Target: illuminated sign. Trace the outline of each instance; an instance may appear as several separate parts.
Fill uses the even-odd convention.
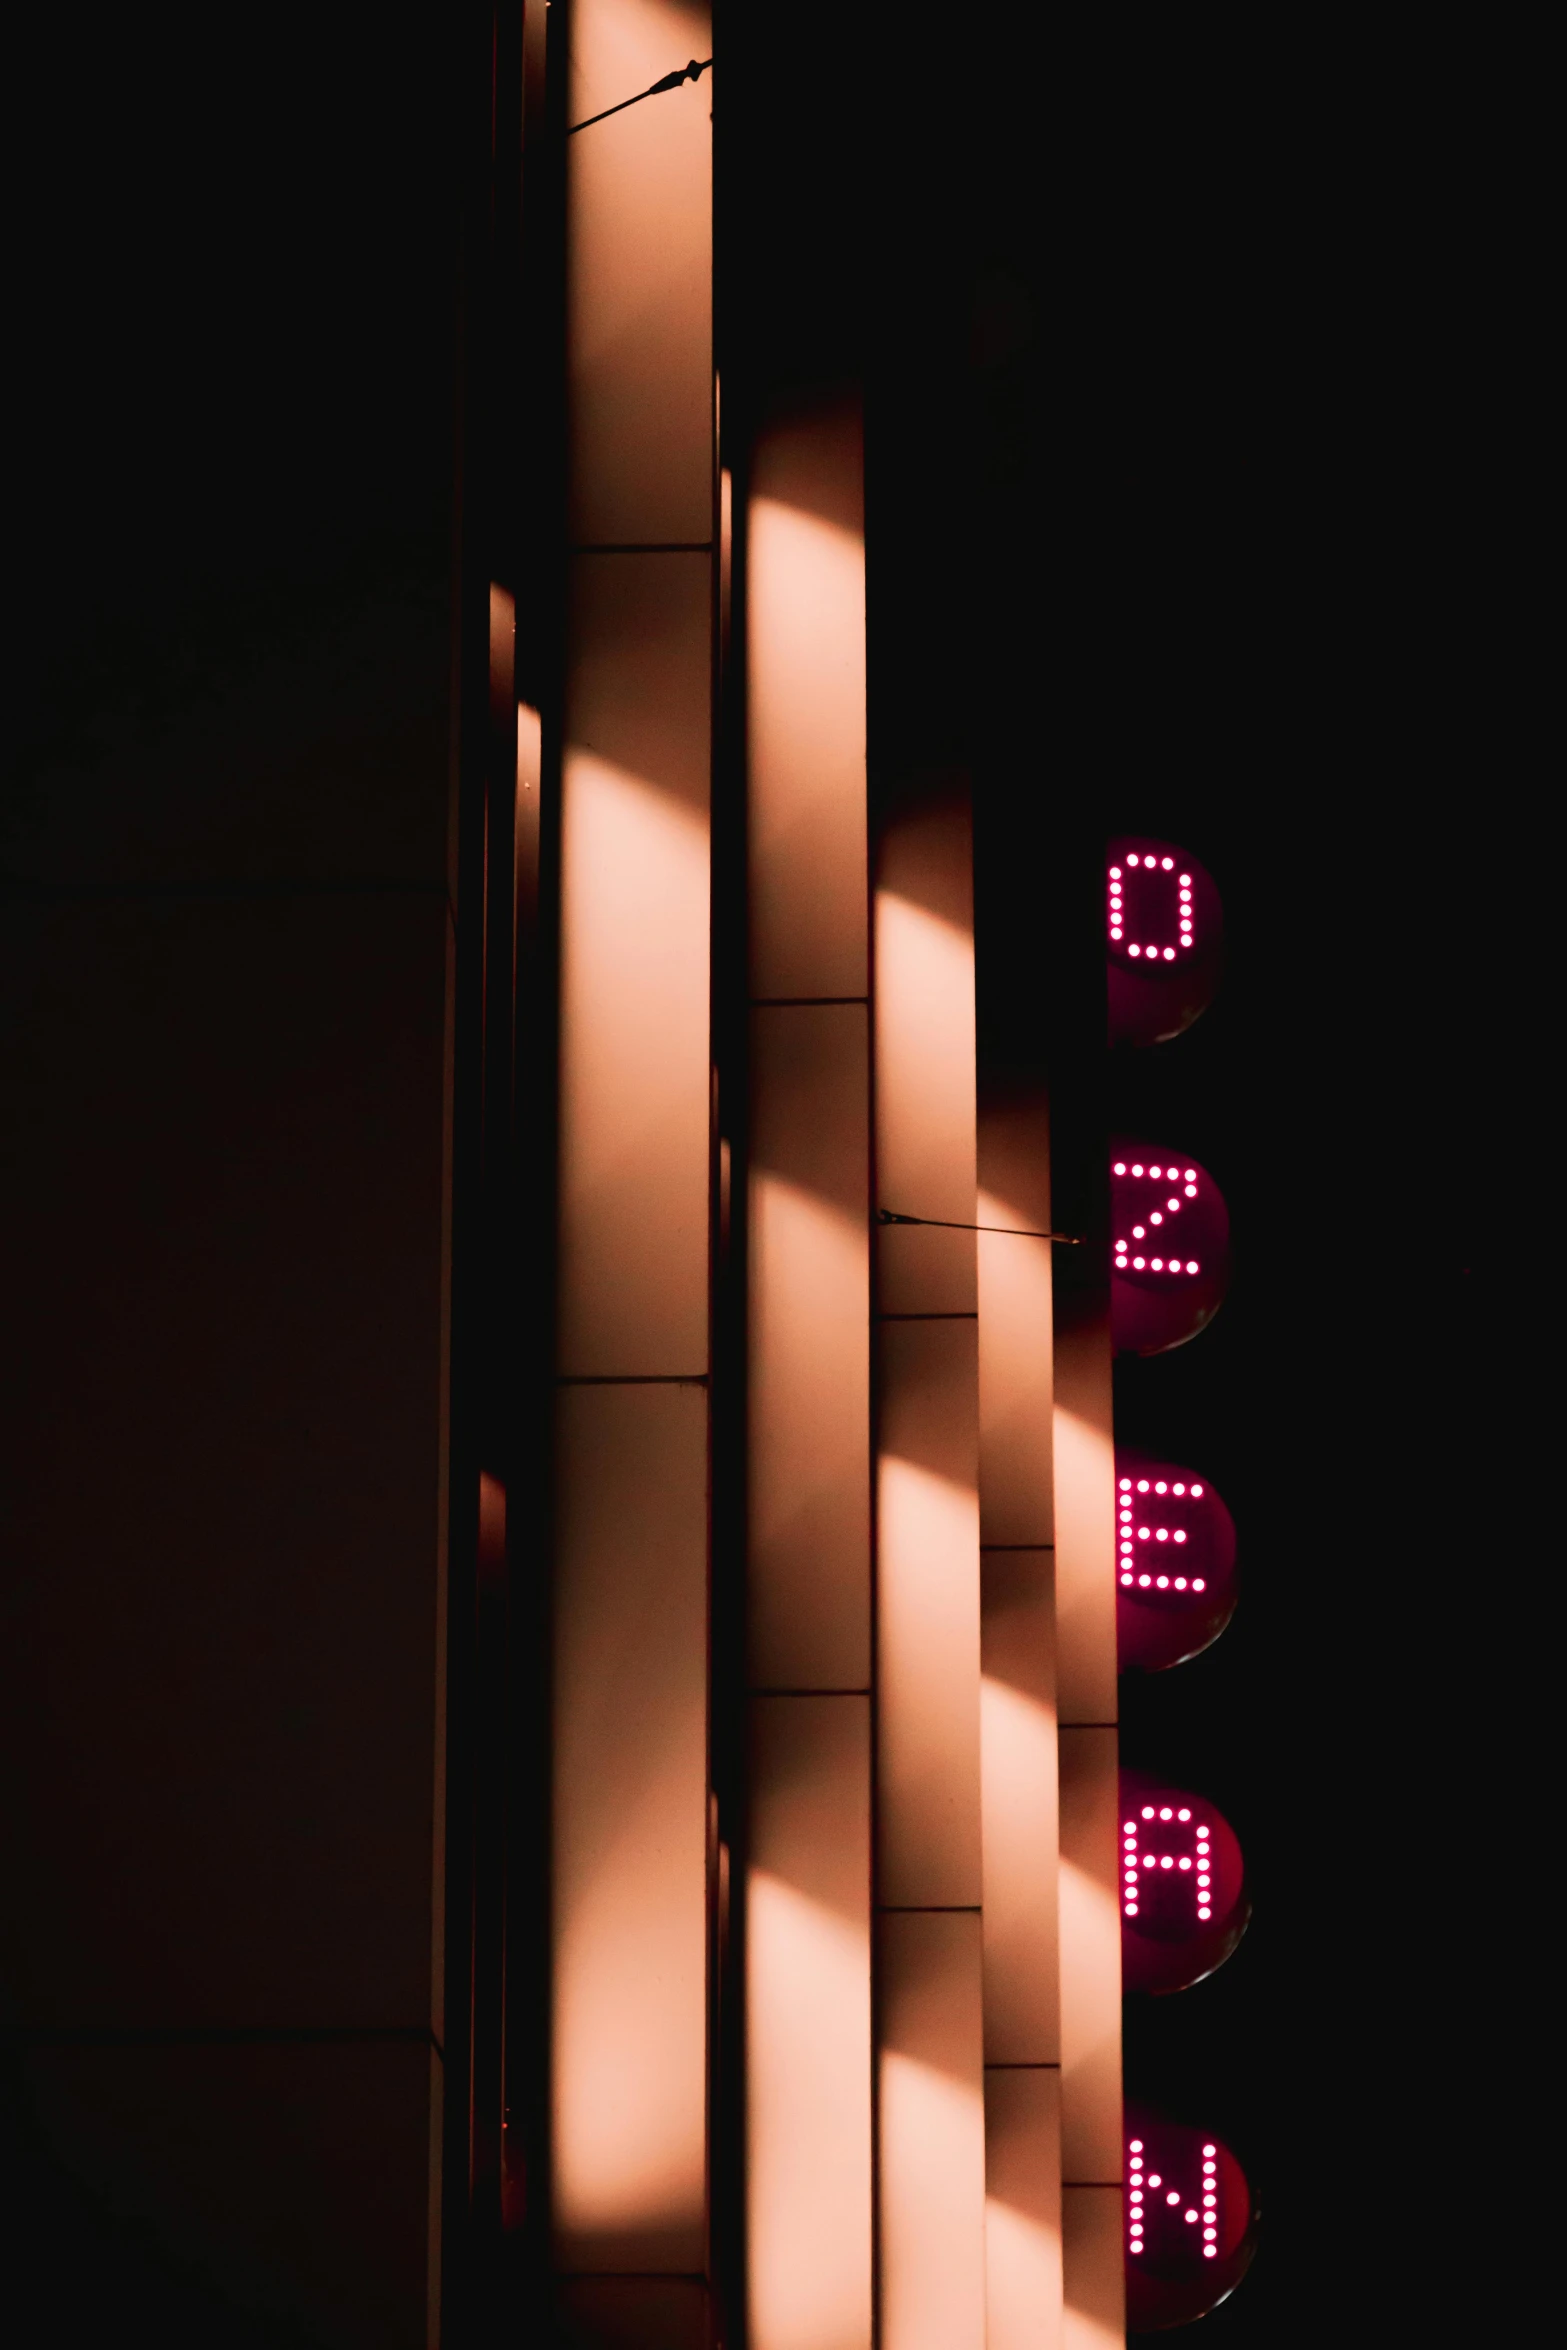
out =
[[[1234,1611],[1237,1596],[1236,1537],[1233,1519],[1209,1480],[1181,1466],[1117,1450],[1116,1459],[1116,1527],[1118,1647],[1120,1671],[1160,1671],[1200,1654],[1223,1631]]]
[[[1185,1989],[1213,1972],[1233,1952],[1251,1916],[1241,1848],[1232,1828],[1209,1800],[1186,1790],[1169,1787],[1139,1772],[1121,1774],[1120,1859],[1123,1985],[1128,1992],[1165,1993]]]
[[[1164,842],[1126,839],[1110,843],[1105,876],[1105,906],[1109,980],[1110,1042],[1143,1046],[1171,1039],[1190,1025],[1214,998],[1222,960],[1222,908],[1217,889],[1204,868],[1184,850]]]
[[[1224,1297],[1230,1271],[1229,1222],[1224,1200],[1210,1174],[1188,1154],[1129,1142],[1115,1145],[1111,1158],[1111,1321],[1116,1350],[1155,1354],[1185,1342],[1207,1325]]]
[[[1128,2327],[1151,2331],[1194,2321],[1216,2307],[1237,2285],[1253,2254],[1256,2228],[1256,2201],[1241,2165],[1217,2136],[1134,2109],[1128,2111],[1125,2156],[1125,2254]]]

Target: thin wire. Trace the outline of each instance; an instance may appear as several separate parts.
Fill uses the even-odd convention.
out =
[[[667,75],[643,91],[575,125],[569,126],[566,135],[572,135],[638,103],[648,97],[678,88],[688,80],[695,83],[713,63],[713,58],[703,61],[690,60],[685,68]]]
[[[925,1218],[881,1209],[878,1213],[878,1221],[885,1225],[907,1225],[1042,1238],[1066,1245],[1081,1245],[1081,1237],[1053,1231],[1043,1231],[1026,1228],[999,1227]]]

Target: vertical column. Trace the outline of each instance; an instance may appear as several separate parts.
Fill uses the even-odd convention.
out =
[[[1048,1111],[1042,1083],[983,1101],[979,1121],[979,1223],[1015,1229],[978,1235],[982,1625],[982,1758],[988,2350],[1042,2350],[1059,2342],[1062,2324],[1057,1739],[1052,1467],[1052,1243],[1019,1233],[1049,1231],[1051,1220]]]
[[[862,454],[855,401],[798,401],[773,412],[752,447],[744,522],[751,1116],[747,1181],[749,1844],[745,1886],[747,2300],[752,2350],[869,2350],[872,2334],[870,1266],[868,1236],[870,1141]]]
[[[1057,1284],[1055,1429],[1061,1820],[1061,1984],[1064,2285],[1068,2350],[1098,2350],[1124,2338],[1124,2281],[1120,2223],[1122,2143],[1120,1928],[1117,1888],[1117,1771],[1113,1444],[1108,1296],[1103,1270],[1084,1262],[1071,1288]]]
[[[882,2022],[879,2057],[881,2338],[887,2350],[979,2350],[985,2331],[980,1741],[979,1437],[976,1262],[973,1231],[898,1225],[878,1232],[877,1814]],[[878,836],[875,893],[876,1148],[879,1204],[896,1212],[973,1227],[976,1180],[971,822],[965,778],[940,775],[909,784],[885,811]]]
[[[567,249],[571,560],[562,784],[559,1261],[553,1833],[552,2172],[554,2246],[568,2331],[594,2345],[704,2339],[707,2139],[707,1569],[710,1087],[710,724],[714,594],[714,403],[711,342],[711,132],[708,88],[698,84],[599,123],[569,141]],[[570,121],[582,121],[711,47],[708,11],[663,0],[577,0],[571,12]]]

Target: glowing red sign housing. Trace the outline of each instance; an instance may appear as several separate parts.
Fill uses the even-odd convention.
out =
[[[1126,2113],[1125,2178],[1125,2254],[1128,2328],[1150,2332],[1189,2323],[1209,2313],[1236,2288],[1254,2253],[1258,2216],[1256,2199],[1237,2159],[1215,2135],[1172,2122],[1131,2106]]]
[[[1111,1155],[1111,1319],[1113,1344],[1118,1351],[1154,1354],[1186,1342],[1207,1325],[1223,1300],[1230,1274],[1229,1218],[1224,1201],[1211,1175],[1189,1155],[1126,1140],[1115,1145]]]
[[[1222,963],[1222,909],[1218,891],[1205,869],[1185,851],[1166,842],[1127,837],[1110,843],[1105,881],[1110,1043],[1144,1046],[1177,1037],[1208,1006],[1217,990]]]
[[[1219,1636],[1233,1615],[1237,1597],[1236,1532],[1230,1513],[1209,1480],[1180,1465],[1118,1450],[1116,1456],[1116,1525],[1118,1650],[1120,1671],[1162,1671],[1196,1656]]]
[[[1123,1987],[1127,1992],[1168,1993],[1186,1989],[1213,1972],[1235,1950],[1251,1917],[1241,1847],[1228,1823],[1208,1799],[1137,1772],[1121,1773],[1120,1853]]]

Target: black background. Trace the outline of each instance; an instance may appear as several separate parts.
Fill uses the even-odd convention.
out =
[[[803,373],[862,338],[869,369],[873,758],[973,765],[983,860],[1001,838],[1015,883],[1109,831],[1143,827],[1191,846],[1224,894],[1229,963],[1221,999],[1185,1039],[1115,1063],[1116,1116],[1198,1153],[1231,1205],[1236,1278],[1214,1327],[1186,1350],[1117,1373],[1127,1433],[1210,1471],[1240,1525],[1243,1603],[1210,1654],[1126,1699],[1127,1747],[1212,1791],[1246,1845],[1257,1915],[1240,1953],[1208,1985],[1128,2018],[1128,2087],[1200,2103],[1256,2176],[1268,2218],[1254,2273],[1207,2329],[1239,2343],[1500,2337],[1519,2238],[1474,2168],[1533,2045],[1529,1982],[1498,2012],[1512,1895],[1492,1877],[1490,1923],[1443,1897],[1448,1832],[1492,1835],[1519,1752],[1508,1586],[1480,1518],[1520,1379],[1499,1337],[1515,1164],[1532,1125],[1508,1070],[1501,873],[1528,844],[1546,774],[1533,736],[1546,612],[1534,579],[1536,305],[1527,258],[1536,154],[1523,105],[1528,59],[1440,54],[1428,25],[1379,54],[1346,27],[1037,29],[1032,11],[957,17],[900,9],[779,35],[756,153],[788,203],[832,227],[846,198],[866,223],[815,287],[795,288]],[[8,839],[114,808],[113,771],[258,640],[307,632],[388,574],[428,580],[450,533],[463,48],[445,14],[312,11],[196,21],[86,12],[12,29],[8,80]],[[73,2220],[30,2213],[34,2261],[70,2258]]]

